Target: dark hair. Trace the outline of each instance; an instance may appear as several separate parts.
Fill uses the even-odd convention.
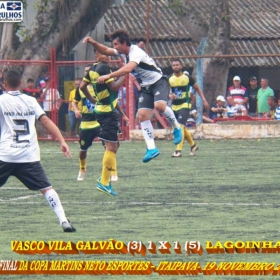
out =
[[[182,63],[180,59],[172,59],[171,63],[175,62],[179,62],[182,66]]]
[[[113,40],[118,39],[118,40],[122,45],[125,41],[127,45],[127,46],[131,46],[131,42],[128,32],[124,29],[118,29],[120,30],[115,30],[110,36],[110,40],[113,41]]]
[[[14,89],[20,86],[21,80],[21,74],[16,70],[12,69],[8,71],[5,74],[4,80],[7,82],[8,86]]]
[[[28,78],[27,81],[27,83],[34,83],[34,79],[30,78]]]

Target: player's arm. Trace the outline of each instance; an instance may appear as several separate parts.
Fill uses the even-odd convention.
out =
[[[120,76],[124,76],[129,73],[133,71],[136,68],[137,64],[136,62],[131,61],[116,71],[109,73],[111,74],[104,75],[99,77],[97,81],[102,84],[106,82],[105,81],[111,78],[120,77]]]
[[[195,83],[193,86],[193,87],[201,98],[203,102],[203,105],[205,109],[209,109],[209,105],[201,89],[198,85],[198,84]]]
[[[72,156],[70,150],[63,137],[60,131],[56,125],[45,115],[44,115],[39,119],[43,125],[49,132],[55,136],[59,142],[61,147],[61,149],[64,155],[65,156],[69,158],[73,157]]]
[[[129,125],[129,119],[128,118],[120,106],[118,102],[117,103],[117,104],[115,108],[116,108],[121,115],[125,122],[126,121]]]
[[[80,85],[80,89],[89,100],[94,104],[96,103],[96,99],[93,98],[93,97],[88,90],[87,86],[90,84],[90,83],[83,80],[82,81]]]
[[[106,45],[101,44],[94,40],[90,37],[86,37],[83,39],[83,43],[89,43],[93,45],[93,46],[99,53],[104,54],[109,56],[116,55],[116,53],[115,49],[107,47]]]
[[[79,111],[77,103],[78,104],[80,102],[81,98],[79,90],[79,87],[77,87],[75,91],[75,96],[72,102],[72,106],[73,106],[76,118],[80,119],[81,118],[82,118],[81,112]]]

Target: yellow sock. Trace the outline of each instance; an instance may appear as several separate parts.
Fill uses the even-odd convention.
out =
[[[112,168],[114,170],[111,171],[111,175],[117,175],[117,165],[116,156],[115,156]]]
[[[184,137],[184,132],[185,134],[184,129],[184,127],[181,123],[180,125],[182,132],[182,138],[181,142],[177,145],[176,150],[181,151],[182,151],[183,146],[185,138]]]
[[[188,143],[191,145],[189,146],[193,146],[195,143],[194,142],[191,134],[185,126],[184,128],[184,134]]]
[[[85,171],[86,169],[86,158],[84,159],[79,159],[80,170],[81,170]]]
[[[101,182],[103,185],[107,186],[109,185],[111,172],[113,171],[113,168],[114,162],[116,158],[116,154],[110,151],[108,151],[106,150],[104,154],[103,161],[102,165],[103,165],[102,169]]]

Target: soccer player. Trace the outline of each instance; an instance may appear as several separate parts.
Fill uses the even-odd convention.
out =
[[[92,145],[92,141],[99,136],[100,130],[100,126],[96,119],[96,115],[94,111],[95,104],[92,103],[77,86],[74,99],[72,103],[74,110],[76,118],[79,119],[81,118],[80,131],[80,137],[79,141],[80,145],[79,160],[80,169],[78,174],[77,181],[83,181],[86,173],[87,153],[88,148]],[[95,93],[91,85],[88,85],[87,89],[92,97],[96,99]],[[91,65],[85,66],[85,76],[90,69]],[[80,112],[78,108],[78,104],[81,100],[82,106],[82,111]]]
[[[48,118],[38,103],[35,98],[22,94],[19,90],[21,83],[21,76],[17,70],[9,70],[5,75],[5,81],[6,93],[0,96],[0,126],[1,130],[0,151],[0,187],[4,185],[10,176],[14,176],[20,180],[28,189],[41,192],[45,197],[51,207],[57,216],[64,232],[75,232],[75,229],[66,218],[63,207],[56,191],[52,188],[51,184],[48,180],[40,162],[40,153],[35,126],[35,119],[40,120],[45,127],[56,137],[60,144],[61,149],[65,157],[71,158],[71,154],[68,146],[56,125]]]
[[[160,113],[164,115],[169,122],[174,128],[173,132],[174,136],[174,142],[176,145],[181,142],[182,136],[182,131],[180,126],[176,119],[172,109],[167,106],[168,95],[170,90],[167,78],[164,77],[160,68],[158,68],[153,59],[149,57],[145,51],[136,45],[132,45],[129,35],[126,30],[121,29],[115,31],[111,36],[114,48],[110,48],[97,42],[89,37],[84,38],[83,43],[90,43],[101,53],[108,55],[123,55],[126,64],[118,70],[107,74],[102,73],[98,79],[98,83],[103,84],[115,77],[119,77],[134,71],[141,80],[141,90],[139,94],[139,100],[138,113],[143,135],[147,145],[147,149],[146,154],[142,161],[147,162],[161,154],[155,146],[153,127],[150,120],[152,116],[153,108],[157,109]]]
[[[172,66],[173,74],[169,79],[169,84],[171,88],[171,91],[169,96],[172,101],[172,109],[181,126],[183,135],[182,139],[178,145],[177,144],[176,150],[172,155],[172,157],[181,157],[183,145],[185,138],[191,146],[191,150],[190,155],[193,157],[198,149],[198,147],[194,142],[190,133],[186,127],[186,123],[188,118],[191,107],[190,92],[190,85],[194,88],[202,99],[205,109],[209,108],[209,105],[205,98],[203,93],[200,88],[192,77],[182,72],[182,64],[180,60],[176,59],[172,61]]]
[[[119,116],[115,109],[118,103],[117,99],[118,95],[117,91],[124,82],[125,76],[121,77],[116,82],[113,77],[109,79],[103,84],[98,84],[97,81],[98,77],[109,74],[111,71],[108,65],[109,57],[100,53],[95,50],[95,56],[98,62],[94,63],[91,67],[81,83],[80,88],[88,99],[93,103],[96,103],[94,109],[97,119],[101,127],[99,138],[105,141],[105,151],[103,159],[101,177],[97,179],[97,189],[109,195],[116,196],[117,194],[113,189],[110,181],[111,173],[116,170],[116,153],[119,146],[118,138],[119,122]],[[87,88],[90,83],[92,84],[96,94],[97,100],[91,96]],[[124,118],[125,116],[124,112],[121,111]]]

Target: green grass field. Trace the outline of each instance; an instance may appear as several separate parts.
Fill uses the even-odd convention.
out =
[[[279,198],[279,184],[280,180],[278,161],[280,139],[259,139],[257,140],[232,140],[214,141],[204,140],[198,141],[199,149],[195,157],[189,157],[189,145],[185,144],[182,158],[170,158],[175,148],[172,142],[164,141],[156,142],[162,154],[156,159],[144,164],[141,160],[145,152],[145,142],[122,142],[117,156],[119,181],[113,185],[118,197],[110,197],[96,190],[96,179],[100,176],[102,159],[104,151],[100,143],[94,143],[88,153],[88,166],[85,182],[77,182],[79,147],[77,143],[70,143],[73,159],[67,159],[62,157],[57,143],[40,142],[42,163],[50,180],[60,197],[67,215],[78,231],[74,233],[64,233],[58,224],[56,217],[41,194],[27,190],[16,178],[10,178],[7,184],[0,189],[1,231],[0,238],[1,260],[103,260],[107,262],[114,260],[132,261],[139,260],[150,261],[156,266],[162,261],[199,262],[203,267],[208,262],[271,262],[280,263],[279,254],[207,254],[205,250],[206,240],[215,243],[219,241],[280,241]],[[10,240],[42,240],[46,242],[53,240],[71,241],[75,243],[80,240],[87,241],[109,240],[111,238],[127,243],[134,240],[141,241],[147,246],[150,240],[158,245],[158,241],[169,241],[171,245],[177,240],[182,246],[186,241],[195,240],[200,241],[204,250],[203,255],[176,254],[172,249],[169,255],[161,254],[153,255],[149,253],[144,257],[140,255],[65,255],[20,255],[11,251]],[[149,276],[95,276],[96,279],[178,279],[186,276],[162,276],[154,273]],[[37,275],[31,279],[89,279],[94,276],[51,276]],[[3,279],[30,279],[28,275],[16,276],[0,276]],[[200,275],[189,278],[225,279],[225,276],[206,276]],[[240,279],[242,276],[226,276],[230,279]],[[256,280],[265,276],[250,276]]]

